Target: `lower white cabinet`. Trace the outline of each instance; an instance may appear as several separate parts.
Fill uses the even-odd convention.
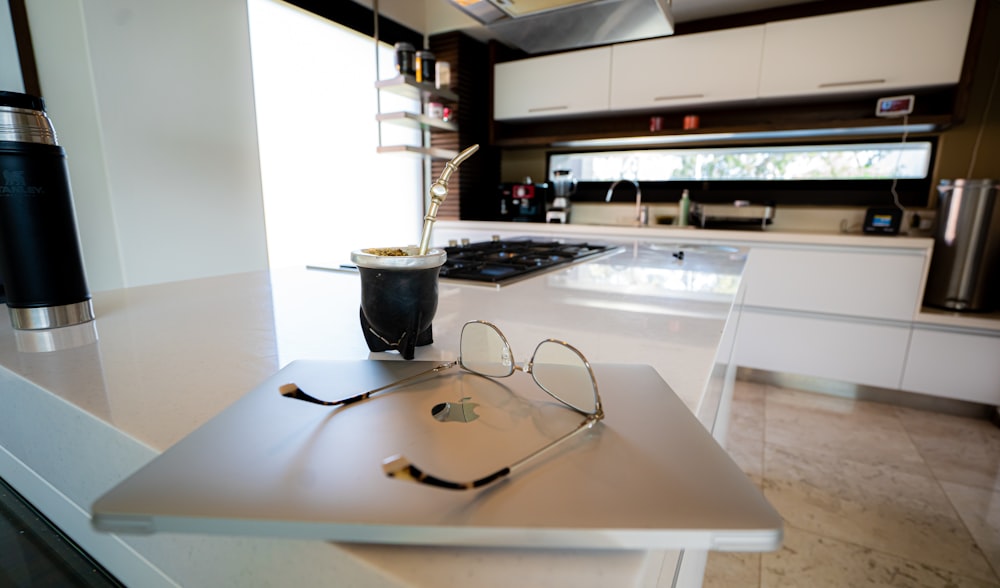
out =
[[[860,248],[849,249],[796,247],[772,248],[766,247],[752,247],[744,277],[747,284],[746,304],[750,306],[882,319],[910,321],[919,307],[919,297],[927,256],[924,249],[899,250]]]
[[[917,325],[913,329],[909,351],[901,386],[904,390],[993,405],[1000,405],[1000,335]]]
[[[905,361],[910,329],[909,325],[867,321],[863,319],[830,315],[826,316],[745,307],[739,324],[735,351],[736,365],[782,373],[789,373],[894,389],[898,388]]]

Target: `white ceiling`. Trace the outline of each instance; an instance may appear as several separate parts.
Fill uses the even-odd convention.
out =
[[[672,0],[672,12],[676,22],[687,22],[706,18],[736,14],[776,7],[803,3],[817,0]]]

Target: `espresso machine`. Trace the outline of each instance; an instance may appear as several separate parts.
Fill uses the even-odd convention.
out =
[[[546,183],[533,183],[530,177],[526,177],[521,183],[502,183],[498,189],[498,200],[499,208],[494,220],[521,222],[544,222],[546,217],[546,202],[550,198],[551,186]]]
[[[569,223],[571,204],[570,198],[576,190],[577,185],[577,181],[573,176],[571,170],[554,170],[552,173],[552,183],[554,194],[553,202],[546,212],[546,223],[558,223],[565,224]]]

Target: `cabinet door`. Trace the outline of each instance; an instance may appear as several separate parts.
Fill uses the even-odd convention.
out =
[[[914,327],[901,388],[904,390],[998,406],[1000,400],[1000,332],[994,335],[966,333],[928,328]]]
[[[801,19],[768,23],[766,27],[760,87],[761,97],[856,92],[874,92],[958,83],[960,77],[975,0],[932,0]]]
[[[494,71],[494,118],[498,120],[566,115],[608,110],[611,54],[611,47],[590,49],[496,64]]]
[[[655,108],[661,109],[684,105],[756,99],[759,79],[760,59],[764,36],[764,25],[635,42],[613,46],[611,73],[611,110],[620,110]]]
[[[897,389],[901,379],[910,331],[909,326],[897,325],[842,318],[826,318],[773,311],[744,309],[738,327],[735,355],[737,365],[758,369],[823,378],[851,383]]]
[[[747,290],[745,302],[749,306],[875,318],[912,321],[919,304],[918,295],[920,291],[927,254],[926,250],[907,250],[896,253],[877,251],[850,251],[806,248],[786,249],[753,247],[744,273]]]

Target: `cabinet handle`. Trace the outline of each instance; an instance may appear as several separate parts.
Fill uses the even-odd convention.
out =
[[[706,95],[699,93],[697,94],[674,95],[666,96],[657,96],[652,99],[655,101],[664,101],[686,99],[691,99],[704,98]]]
[[[568,105],[557,105],[559,106],[536,107],[528,109],[528,112],[539,112],[559,110],[564,110],[569,108]]]
[[[887,79],[869,79],[867,80],[861,80],[841,82],[836,82],[822,83],[817,86],[820,88],[825,88],[847,86],[862,85],[881,84],[886,83]]]

